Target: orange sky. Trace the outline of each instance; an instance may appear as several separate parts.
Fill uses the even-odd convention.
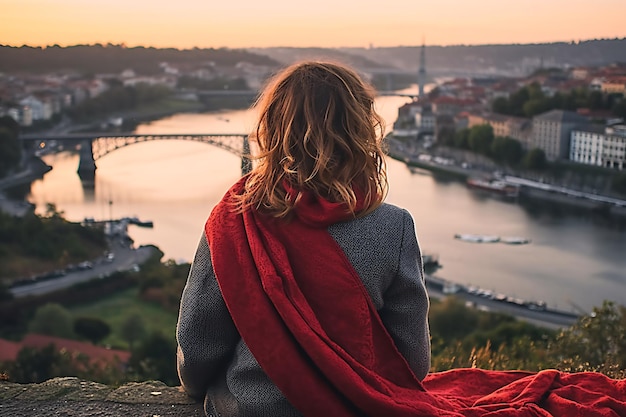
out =
[[[23,44],[36,46],[105,43],[181,48],[226,47],[233,48],[283,46],[317,46],[321,47],[418,45],[424,37],[428,45],[504,43],[530,43],[626,37],[626,0],[432,0],[428,1],[410,0],[311,0],[307,1],[285,0],[119,0],[0,0],[0,44],[18,46]]]

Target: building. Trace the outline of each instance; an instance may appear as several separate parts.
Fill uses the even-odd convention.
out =
[[[626,76],[614,76],[612,77],[607,77],[602,83],[600,88],[603,93],[610,94],[620,94],[626,97]]]
[[[432,111],[430,103],[417,100],[406,104],[398,108],[398,117],[393,127],[393,135],[399,137],[417,137],[422,134],[430,134],[434,133],[436,121],[435,115]]]
[[[493,128],[494,136],[511,138],[519,141],[526,150],[530,148],[532,135],[532,124],[530,119],[491,113],[485,114],[468,114],[468,128],[478,125],[487,124]]]
[[[576,128],[588,124],[588,119],[574,112],[561,110],[552,110],[536,116],[532,119],[532,137],[530,142],[531,148],[537,148],[544,151],[547,160],[552,161],[560,159],[568,159],[570,154],[570,146],[571,132]]]
[[[34,95],[30,95],[19,101],[19,102],[22,107],[27,107],[31,109],[32,113],[32,121],[49,120],[53,117],[53,106],[51,101],[47,99],[40,99]]]
[[[575,162],[589,165],[600,166],[607,168],[622,170],[626,168],[626,125],[622,122],[606,126],[602,126],[592,125],[574,129],[571,134],[570,159]]]
[[[469,111],[478,109],[480,107],[480,103],[476,100],[472,99],[464,99],[448,96],[440,96],[430,100],[432,105],[432,112],[438,115],[451,115],[453,116],[463,111]]]

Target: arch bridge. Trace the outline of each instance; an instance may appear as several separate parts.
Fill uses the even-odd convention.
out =
[[[56,135],[41,135],[33,134],[19,136],[24,143],[31,142],[36,146],[42,142],[50,143],[54,142],[58,144],[79,146],[80,152],[80,159],[78,171],[81,178],[94,178],[97,167],[95,161],[116,150],[133,144],[157,140],[185,140],[206,143],[223,149],[241,157],[241,170],[244,175],[250,171],[251,167],[249,137],[244,134],[147,134],[121,133],[104,133],[95,132],[91,133],[76,133]]]

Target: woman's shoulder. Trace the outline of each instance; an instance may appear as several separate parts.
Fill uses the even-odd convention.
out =
[[[345,232],[359,230],[360,233],[367,233],[368,230],[376,234],[400,233],[406,227],[413,224],[411,215],[407,210],[391,204],[383,203],[373,211],[364,216],[346,222],[338,223],[330,227],[331,232]]]
[[[387,203],[383,203],[373,211],[363,218],[372,221],[387,223],[392,222],[392,223],[403,222],[407,220],[412,218],[409,212],[405,209],[395,205]]]

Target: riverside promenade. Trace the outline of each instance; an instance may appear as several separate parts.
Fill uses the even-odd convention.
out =
[[[626,218],[626,199],[617,198],[611,196],[587,192],[531,179],[525,178],[521,175],[505,175],[499,166],[483,157],[479,163],[473,162],[461,161],[448,157],[442,157],[428,151],[410,148],[403,142],[388,136],[387,140],[389,157],[406,163],[408,167],[412,167],[450,176],[463,181],[473,177],[493,177],[519,187],[520,196],[533,200],[544,201],[587,210],[594,211]]]

